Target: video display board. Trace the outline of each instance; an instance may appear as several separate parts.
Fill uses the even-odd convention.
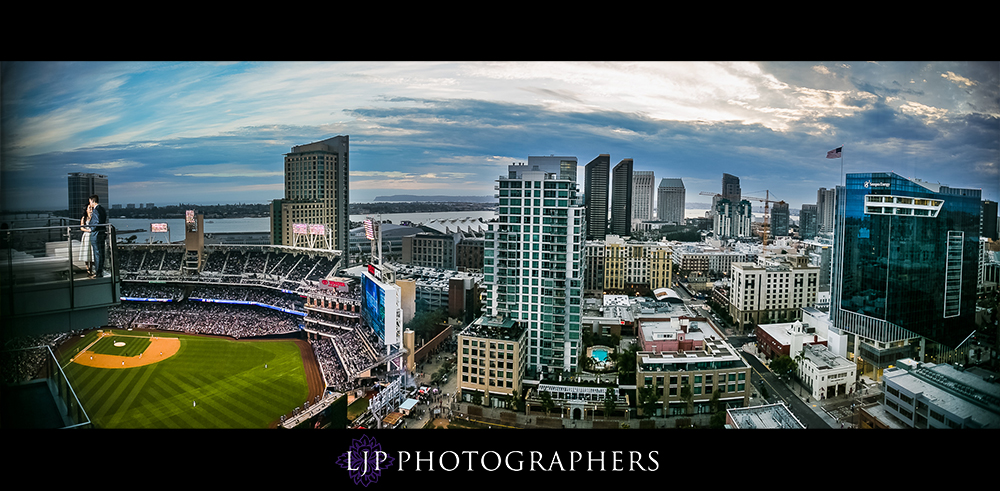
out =
[[[400,297],[395,285],[389,285],[378,280],[369,273],[364,273],[362,277],[362,316],[367,323],[386,345],[397,345],[401,336],[401,329],[399,316],[400,304]]]
[[[385,342],[385,289],[372,277],[365,273],[362,279],[363,294],[362,303],[362,316],[375,333],[381,339]]]

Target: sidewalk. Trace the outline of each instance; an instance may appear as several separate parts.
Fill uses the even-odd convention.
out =
[[[840,395],[820,400],[816,400],[809,396],[804,396],[800,394],[808,394],[809,390],[795,379],[787,387],[799,398],[808,400],[804,403],[816,414],[834,429],[843,429],[853,428],[853,422],[846,420],[853,415],[853,408],[852,404],[857,398],[855,394]],[[877,382],[864,375],[860,377],[867,387],[862,397],[869,397],[879,394]],[[766,361],[759,356],[754,345],[747,343],[740,348],[744,353],[754,356],[763,364],[767,365]],[[843,410],[851,408],[846,414]],[[842,417],[839,413],[844,413]]]

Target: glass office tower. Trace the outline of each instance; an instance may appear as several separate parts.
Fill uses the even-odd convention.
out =
[[[975,329],[975,316],[978,230],[981,190],[961,189],[904,178],[892,173],[862,173],[846,175],[846,187],[837,187],[835,226],[834,274],[831,299],[831,318],[835,326],[849,334],[849,351],[871,365],[870,369],[879,370],[904,357],[914,357],[928,361],[949,361],[939,357],[959,346]]]

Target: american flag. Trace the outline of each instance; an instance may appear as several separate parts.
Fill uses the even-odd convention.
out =
[[[830,151],[829,151],[826,158],[841,158],[842,147],[839,147],[835,149]]]

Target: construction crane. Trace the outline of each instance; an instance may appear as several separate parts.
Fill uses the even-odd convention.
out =
[[[770,203],[784,203],[784,200],[774,200],[770,199],[769,190],[765,190],[766,198],[762,198],[750,196],[741,196],[741,199],[758,201],[764,203],[764,220],[761,233],[763,245],[766,246],[769,233],[769,208]],[[700,195],[709,196],[723,196],[722,194],[710,192],[701,192]]]

